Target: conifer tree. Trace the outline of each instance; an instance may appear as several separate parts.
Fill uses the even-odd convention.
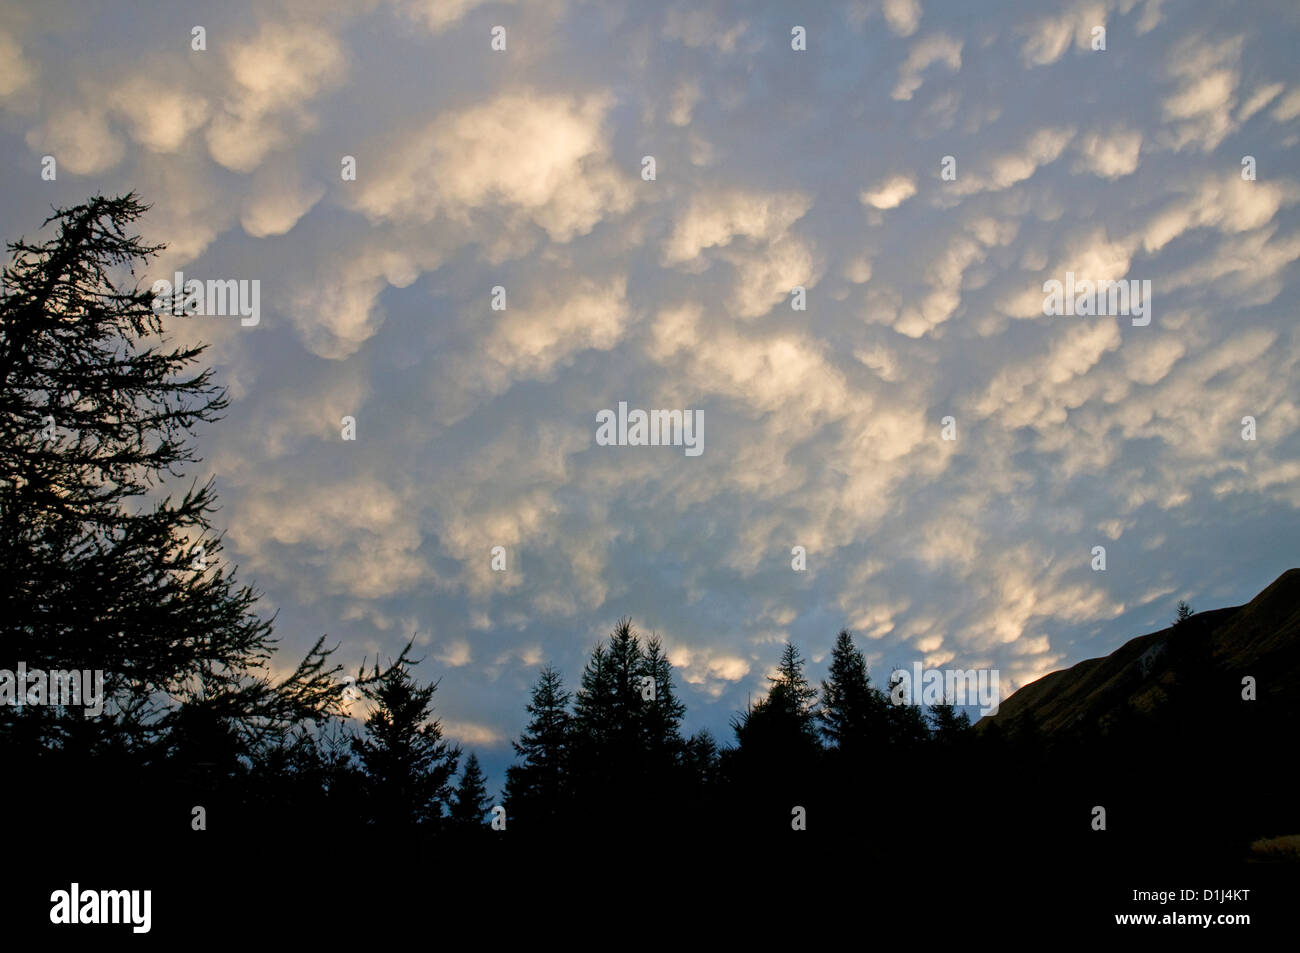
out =
[[[352,743],[366,775],[364,783],[370,822],[386,828],[403,829],[418,825],[435,830],[441,827],[450,792],[450,783],[459,763],[460,749],[443,740],[440,722],[432,717],[432,699],[438,683],[421,686],[410,675],[409,643],[395,662],[382,672],[377,662],[370,677],[357,683],[374,706],[366,721],[364,735]]]
[[[718,747],[711,733],[706,729],[700,729],[685,742],[683,761],[688,782],[694,789],[697,794],[709,790],[717,783],[720,764],[720,755]]]
[[[625,793],[640,770],[643,710],[640,676],[643,670],[644,656],[638,636],[633,632],[630,620],[621,619],[606,643],[597,646],[584,670],[574,703],[574,755],[575,781],[583,785],[586,793],[595,796],[600,789],[612,785]]]
[[[821,683],[821,698],[818,715],[823,733],[832,747],[845,755],[859,755],[871,746],[883,744],[885,740],[885,697],[871,684],[865,657],[846,630],[841,630],[832,649],[832,659],[827,679]]]
[[[923,744],[930,739],[929,727],[919,704],[914,704],[915,699],[900,699],[900,692],[896,690],[898,682],[896,677],[891,677],[889,688],[888,704],[885,710],[888,740],[890,745],[897,748],[910,749]],[[919,687],[914,687],[914,691],[920,691]]]
[[[800,757],[820,747],[815,725],[816,714],[814,704],[818,693],[810,685],[804,672],[804,660],[792,642],[784,645],[776,676],[769,676],[769,693],[733,724],[741,747],[749,747],[756,757],[780,760],[792,757]]]
[[[677,766],[684,747],[680,726],[686,707],[677,698],[672,679],[672,666],[658,637],[652,637],[647,643],[638,669],[642,744],[645,752],[647,767],[652,770],[667,771]]]
[[[485,778],[476,755],[472,752],[467,760],[458,785],[452,797],[449,814],[450,823],[453,828],[462,831],[482,830],[485,826],[485,817],[492,803],[487,792]]]
[[[815,738],[815,725],[817,690],[810,685],[804,672],[804,661],[795,644],[786,642],[783,649],[776,676],[770,679],[772,686],[770,698],[777,700],[798,723],[801,731]]]
[[[0,712],[0,731],[11,745],[84,754],[113,750],[115,764],[128,754],[158,760],[207,738],[235,744],[234,754],[253,754],[291,724],[337,711],[338,693],[321,639],[289,678],[274,683],[266,666],[274,646],[271,624],[254,611],[258,593],[236,582],[234,569],[219,560],[223,544],[209,521],[216,502],[212,482],[169,495],[165,484],[196,459],[188,438],[194,426],[218,420],[228,401],[208,370],[198,368],[205,346],[171,346],[151,293],[135,276],[162,249],[131,233],[146,208],[132,193],[56,211],[44,224],[55,229],[46,240],[11,242],[0,304],[0,563],[6,575],[0,590],[0,647],[9,660],[37,659],[46,670],[102,670],[106,707],[99,719],[61,718],[51,706]]]
[[[931,732],[931,740],[943,747],[951,748],[963,745],[971,739],[972,725],[968,714],[963,710],[959,711],[949,699],[943,703],[930,706],[929,717]]]
[[[570,747],[572,740],[572,718],[569,711],[570,693],[564,689],[562,675],[548,664],[542,670],[531,694],[531,699],[526,708],[531,718],[519,740],[512,744],[520,760],[507,769],[506,804],[509,817],[524,824],[539,827],[550,827],[565,809],[570,787]]]

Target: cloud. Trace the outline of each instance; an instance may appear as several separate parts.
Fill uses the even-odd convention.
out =
[[[1028,68],[1053,64],[1061,59],[1069,48],[1072,40],[1080,50],[1091,50],[1094,27],[1105,27],[1108,4],[1087,0],[1068,6],[1060,12],[1039,17],[1031,23],[1016,30],[1025,38],[1021,50],[1022,63]]]
[[[491,748],[501,746],[510,739],[500,731],[488,725],[465,721],[442,719],[440,723],[445,737],[467,746]]]
[[[0,29],[0,97],[7,97],[21,90],[35,78],[35,69],[24,55],[20,43],[9,33]]]
[[[1045,127],[1030,134],[1019,148],[1001,153],[982,165],[983,172],[970,173],[968,166],[949,187],[956,195],[969,195],[984,191],[997,191],[1005,189],[1031,178],[1039,168],[1058,160],[1076,133],[1071,127]]]
[[[692,262],[706,249],[730,244],[734,239],[743,238],[759,242],[771,242],[784,235],[791,225],[807,212],[811,204],[810,197],[798,192],[763,193],[732,188],[712,190],[696,194],[678,217],[672,232],[662,247],[662,260],[665,265],[679,265]]]
[[[277,236],[289,232],[297,223],[325,194],[325,187],[317,183],[304,182],[297,168],[288,165],[260,171],[256,174],[252,193],[246,198],[241,211],[241,225],[248,234],[255,237]]]
[[[883,0],[882,11],[889,28],[897,35],[905,37],[909,36],[916,32],[922,15],[922,11],[919,0]]]
[[[441,33],[464,18],[469,13],[486,4],[489,0],[391,0],[394,6],[407,18],[424,26],[430,33],[437,34]],[[496,0],[501,6],[512,6],[514,0]]]
[[[900,67],[898,80],[891,95],[894,100],[910,100],[923,83],[921,75],[931,64],[942,63],[952,72],[960,71],[962,63],[962,41],[943,33],[936,33],[925,37],[913,44],[906,59]]]
[[[719,19],[714,12],[704,9],[684,9],[680,7],[670,8],[665,17],[664,38],[677,40],[689,47],[701,47],[710,46],[727,55],[737,50],[739,41],[750,25],[745,19],[730,18]]]
[[[862,203],[878,209],[890,209],[895,208],[916,193],[915,181],[912,177],[905,175],[896,175],[879,184],[873,191],[864,191],[859,195]]]
[[[92,107],[69,106],[59,107],[42,126],[29,132],[26,137],[27,144],[35,151],[53,155],[61,169],[80,175],[96,175],[107,171],[120,163],[125,151],[121,138],[113,133],[104,112]]]
[[[110,94],[109,101],[115,110],[127,119],[133,139],[153,151],[168,153],[175,152],[185,145],[191,135],[205,123],[209,113],[209,105],[205,97],[176,87],[174,74],[167,79],[141,75],[132,76]]]
[[[1131,174],[1137,170],[1143,135],[1136,130],[1114,129],[1104,133],[1093,132],[1083,135],[1079,140],[1082,168],[1102,178],[1115,179]]]
[[[1276,105],[1270,114],[1276,122],[1288,122],[1300,116],[1300,86],[1288,92]]]
[[[1241,37],[1210,40],[1188,39],[1177,45],[1168,60],[1167,74],[1176,84],[1176,90],[1162,100],[1162,112],[1168,126],[1161,138],[1176,152],[1193,145],[1206,152],[1217,147],[1236,126],[1232,116],[1240,74],[1236,67],[1244,44]]]
[[[325,29],[302,22],[279,24],[266,22],[252,39],[224,47],[229,77],[228,89],[208,127],[207,140],[213,160],[237,172],[249,172],[261,163],[269,152],[287,146],[295,135],[309,128],[315,121],[305,107],[321,92],[342,82],[347,72],[347,60],[341,43]]]
[[[415,281],[427,261],[406,250],[377,244],[355,251],[328,254],[315,271],[293,283],[290,293],[281,298],[306,347],[320,357],[341,360],[353,355],[382,326],[386,313],[379,301],[380,294],[389,286],[403,288]],[[265,226],[266,220],[257,220],[256,225]],[[283,224],[285,219],[278,219],[271,224]]]
[[[1143,244],[1147,251],[1159,250],[1184,233],[1196,228],[1213,227],[1225,233],[1235,233],[1258,228],[1270,222],[1283,206],[1293,204],[1300,196],[1294,184],[1282,182],[1251,182],[1242,180],[1238,173],[1205,176],[1197,183],[1173,186],[1184,198],[1173,200],[1146,223]]]
[[[467,224],[474,209],[499,207],[516,225],[525,220],[543,228],[553,241],[565,242],[590,231],[602,218],[629,210],[634,202],[632,179],[613,164],[601,126],[614,101],[606,94],[569,97],[519,91],[503,93],[489,101],[444,115],[401,137],[400,144],[388,153],[382,173],[368,177],[359,191],[356,207],[374,220],[427,223],[440,214],[457,223]]]
[[[545,377],[579,351],[589,349],[608,351],[621,339],[631,315],[626,300],[626,276],[616,276],[602,283],[581,277],[575,280],[573,290],[562,295],[548,294],[538,303],[516,301],[515,307],[504,312],[486,342],[485,354],[512,376]]]

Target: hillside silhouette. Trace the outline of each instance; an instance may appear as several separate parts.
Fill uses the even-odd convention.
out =
[[[1235,720],[1246,711],[1239,705],[1243,678],[1254,677],[1258,696],[1274,712],[1294,711],[1300,695],[1300,569],[1289,569],[1246,605],[1202,611],[1162,630],[1134,638],[1106,657],[1082,661],[1071,667],[1051,673],[1022,688],[1003,701],[998,712],[978,721],[975,731],[983,733],[993,725],[1012,733],[1022,730],[1035,732],[1050,744],[1095,728],[1103,735],[1132,726],[1135,719],[1150,726],[1188,718]]]

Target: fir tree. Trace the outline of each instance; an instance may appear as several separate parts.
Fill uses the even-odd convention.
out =
[[[811,750],[819,748],[815,724],[816,715],[814,704],[818,692],[809,684],[803,669],[804,662],[796,647],[788,642],[784,645],[776,676],[769,676],[769,693],[732,724],[742,749],[748,746],[758,757],[778,760],[801,757]]]
[[[354,751],[365,771],[365,788],[370,822],[386,828],[408,828],[418,825],[434,829],[440,827],[450,793],[450,782],[457,769],[460,750],[443,740],[440,722],[432,718],[432,699],[438,683],[421,686],[410,676],[409,643],[395,662],[381,672],[377,662],[370,678],[358,683],[374,706],[365,723],[365,734],[353,742]]]
[[[931,740],[943,747],[953,748],[966,744],[973,737],[971,721],[968,714],[963,710],[959,710],[947,699],[944,703],[932,705],[929,709],[929,719],[931,731]]]
[[[717,783],[720,764],[720,756],[718,747],[711,733],[706,729],[700,729],[685,742],[683,763],[688,783],[694,790],[696,794],[707,791]]]
[[[483,830],[485,826],[485,817],[492,803],[487,792],[485,778],[476,755],[471,753],[467,760],[459,783],[451,801],[449,816],[451,826],[455,829],[463,831]]]
[[[640,771],[643,707],[640,676],[643,670],[644,653],[628,619],[619,620],[607,643],[597,646],[584,670],[579,687],[575,695],[573,761],[576,782],[582,786],[581,794],[608,800],[611,786],[626,795]]]
[[[513,747],[520,760],[508,769],[505,794],[508,816],[525,824],[551,826],[565,808],[569,791],[569,756],[572,737],[572,719],[568,709],[570,694],[564,690],[562,675],[548,664],[542,671],[532,690],[531,699],[526,708],[531,718],[523,734]]]
[[[854,644],[852,636],[843,629],[838,635],[832,651],[832,658],[827,680],[822,681],[819,717],[821,729],[831,746],[846,755],[858,755],[872,745],[882,744],[885,739],[885,698],[871,683],[864,655]]]
[[[682,753],[684,745],[680,727],[686,706],[677,699],[672,679],[672,667],[658,638],[651,638],[647,643],[638,671],[640,702],[641,743],[645,752],[647,766],[654,770],[665,771],[675,767]]]
[[[804,672],[804,661],[796,646],[787,641],[784,646],[776,676],[769,679],[772,683],[769,699],[785,709],[799,724],[800,730],[811,737],[815,737],[815,726],[817,690],[810,685]]]
[[[197,369],[205,346],[169,346],[163,319],[134,275],[162,250],[132,234],[133,223],[148,209],[132,193],[56,211],[44,224],[56,232],[43,242],[11,242],[0,304],[0,563],[7,577],[0,589],[0,644],[11,659],[41,659],[45,669],[102,670],[107,703],[100,719],[62,718],[44,705],[0,716],[0,731],[13,746],[61,750],[71,757],[112,750],[114,763],[132,755],[158,760],[182,752],[193,761],[213,762],[198,749],[212,741],[228,770],[234,757],[254,755],[292,724],[336,711],[339,698],[321,639],[289,678],[274,683],[266,667],[274,646],[271,624],[254,611],[258,593],[237,583],[209,519],[216,503],[211,482],[175,497],[158,489],[196,459],[188,439],[194,426],[218,420],[228,401],[208,369]]]
[[[889,704],[886,706],[885,715],[888,743],[895,748],[911,749],[923,744],[930,739],[929,727],[919,704],[914,704],[915,699],[902,698],[902,693],[898,686],[898,677],[897,672],[890,682]],[[919,686],[913,686],[913,692],[919,692]]]

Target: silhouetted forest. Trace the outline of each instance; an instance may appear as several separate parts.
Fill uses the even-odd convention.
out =
[[[765,695],[734,717],[731,738],[685,733],[685,712],[664,647],[621,619],[576,676],[545,667],[521,705],[528,717],[506,779],[485,778],[476,757],[442,736],[435,684],[417,681],[410,649],[346,678],[324,636],[283,679],[270,677],[274,624],[257,613],[258,596],[223,559],[211,483],[167,494],[195,458],[189,437],[195,425],[219,421],[227,398],[202,363],[204,347],[172,348],[135,272],[156,253],[130,231],[147,207],[130,194],[55,212],[48,240],[11,243],[0,315],[0,669],[103,670],[105,707],[99,719],[59,704],[0,705],[0,754],[8,771],[3,796],[7,817],[24,819],[30,838],[78,821],[170,844],[196,831],[195,805],[215,843],[268,839],[283,849],[312,842],[419,845],[615,839],[626,850],[730,838],[820,837],[879,860],[941,858],[954,867],[994,852],[1035,858],[1048,851],[1096,861],[1146,854],[1241,858],[1253,838],[1300,831],[1282,763],[1293,761],[1294,704],[1274,694],[1242,705],[1238,676],[1206,649],[1210,622],[1180,617],[1167,646],[1181,676],[1162,706],[1147,712],[1121,706],[1107,724],[1085,720],[1048,738],[1030,718],[1000,720],[978,731],[952,706],[892,705],[849,632],[837,634],[826,680],[811,684],[799,649],[785,645]],[[1090,825],[1096,804],[1108,810],[1104,834]]]

